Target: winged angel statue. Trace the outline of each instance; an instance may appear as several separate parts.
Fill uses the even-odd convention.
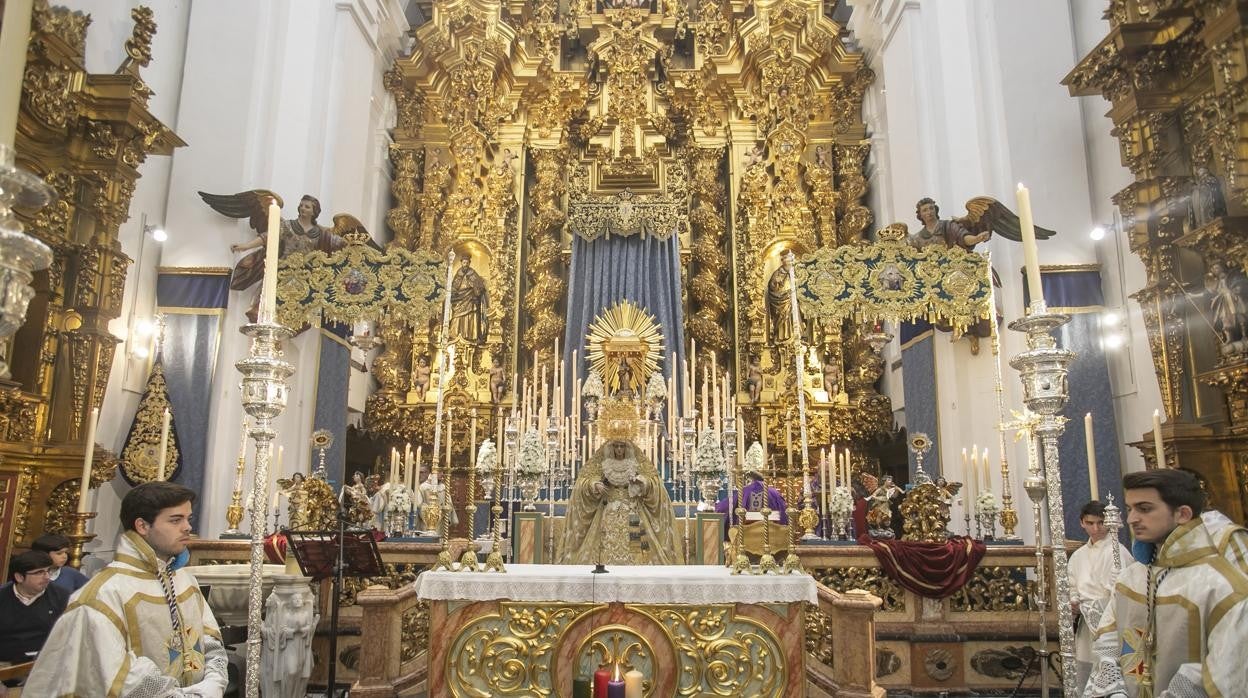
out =
[[[991,197],[979,196],[966,201],[967,214],[961,218],[939,219],[940,208],[933,199],[926,197],[919,200],[916,205],[916,216],[923,226],[909,237],[910,243],[921,248],[939,242],[948,247],[958,246],[970,250],[976,245],[987,240],[993,232],[1015,242],[1021,242],[1021,229],[1019,217],[1002,203]],[[1035,231],[1037,239],[1047,239],[1055,235],[1054,231],[1036,226]]]
[[[282,198],[274,192],[264,189],[255,189],[234,194],[213,194],[201,191],[197,193],[215,211],[231,218],[246,219],[258,237],[246,243],[231,245],[231,251],[244,254],[236,263],[230,283],[231,290],[246,290],[262,279],[266,253],[265,240],[268,231],[267,209],[270,202],[276,202],[280,208],[284,204]],[[347,233],[364,230],[363,225],[355,217],[348,214],[338,214],[333,217],[334,228],[326,228],[316,222],[322,209],[319,200],[311,195],[305,195],[300,199],[296,218],[281,220],[279,255],[283,258],[292,254],[316,250],[332,252],[342,248],[347,244],[344,237]],[[255,303],[247,315],[254,320],[256,310]]]

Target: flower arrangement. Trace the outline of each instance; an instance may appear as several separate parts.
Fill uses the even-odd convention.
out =
[[[535,428],[531,428],[522,436],[517,463],[517,473],[529,477],[540,477],[547,473],[548,467],[544,445],[541,437]]]
[[[477,455],[475,468],[478,473],[491,474],[497,465],[497,450],[491,438],[486,438],[481,443]]]
[[[724,474],[726,462],[718,436],[714,430],[708,427],[701,432],[699,439],[695,459],[695,472],[705,476],[718,476]]]
[[[412,510],[413,500],[410,492],[406,486],[402,484],[392,484],[389,491],[386,511],[392,513],[399,513],[406,514]]]
[[[983,515],[996,515],[1002,510],[997,496],[991,491],[985,491],[980,493],[976,499],[975,509],[978,514]]]
[[[744,459],[745,468],[747,472],[753,471],[762,473],[763,463],[764,458],[762,446],[757,440],[747,450]]]
[[[605,393],[605,387],[601,376],[597,370],[591,370],[588,375],[582,388],[582,398],[600,399]]]
[[[830,493],[828,503],[829,515],[835,518],[843,518],[847,517],[852,513],[854,504],[852,494],[849,487],[841,486],[833,489]]]
[[[646,400],[656,404],[660,404],[667,398],[667,387],[660,372],[656,371],[650,375],[645,394]]]

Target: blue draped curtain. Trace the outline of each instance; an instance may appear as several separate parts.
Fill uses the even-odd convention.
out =
[[[1121,471],[1113,396],[1106,357],[1103,349],[1100,317],[1104,302],[1099,271],[1078,269],[1067,271],[1046,271],[1041,275],[1046,304],[1052,311],[1070,314],[1072,320],[1057,331],[1058,345],[1075,353],[1068,375],[1069,400],[1062,414],[1068,420],[1059,444],[1065,526],[1068,538],[1080,538],[1079,510],[1090,498],[1084,415],[1092,413],[1099,495],[1101,499],[1112,492],[1121,507]]]
[[[202,495],[205,476],[211,390],[225,308],[229,300],[229,273],[200,272],[186,273],[161,273],[157,283],[157,311],[164,314],[165,328],[162,356],[169,399],[181,451],[181,467],[173,479]]]
[[[340,485],[350,480],[345,471],[345,454],[350,376],[350,348],[336,330],[341,330],[342,326],[334,327],[328,326],[321,331],[318,363],[313,430],[326,429],[332,434],[333,440],[330,448],[326,450],[326,461],[327,479],[332,483]],[[314,470],[319,462],[319,452],[314,448],[312,452],[310,469]]]
[[[684,379],[679,367],[684,358],[683,314],[678,236],[674,235],[664,240],[636,235],[632,236],[608,236],[588,242],[576,235],[573,240],[564,347],[565,360],[571,362],[571,351],[579,349],[579,376],[587,376],[588,370],[585,354],[585,338],[591,322],[606,309],[623,300],[629,300],[652,314],[659,323],[664,341],[664,356],[660,364],[665,379],[671,376],[673,367],[668,365],[671,353],[676,353],[677,385]]]

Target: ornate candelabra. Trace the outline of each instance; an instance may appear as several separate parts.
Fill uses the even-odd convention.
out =
[[[806,529],[805,537],[813,539],[818,518],[811,506],[809,494],[809,452],[804,381],[805,350],[802,343],[801,318],[798,303],[794,265],[796,255],[790,250],[786,256],[785,261],[789,281],[790,303],[794,355],[795,383],[799,416],[799,432],[802,461],[802,487],[805,494],[804,506],[795,523],[790,524],[791,538],[791,547],[785,559],[784,573],[803,572],[797,551],[798,539],[798,525]]]
[[[689,543],[690,524],[693,492],[692,486],[693,470],[693,454],[695,450],[696,434],[696,409],[690,409],[690,416],[682,418],[681,430],[683,449],[683,476],[685,484],[685,504],[684,549],[687,555],[691,555]]]
[[[516,417],[513,415],[507,419],[504,431],[504,450],[502,456],[496,459],[494,474],[494,499],[491,509],[493,534],[491,551],[487,556],[483,569],[489,571],[505,572],[504,561],[501,548],[502,544],[503,508],[502,501],[503,463],[509,457],[514,458],[516,439],[518,428],[516,424]]]
[[[1033,532],[1035,543],[1036,575],[1036,602],[1039,618],[1039,646],[1038,651],[1042,698],[1049,698],[1048,675],[1048,648],[1046,612],[1047,608],[1047,589],[1042,536],[1042,505],[1046,491],[1046,486],[1033,453],[1029,461],[1029,474],[1024,483],[1024,487],[1032,502],[1033,516]],[[1029,443],[1029,451],[1033,450]]]
[[[435,410],[435,429],[431,465],[431,469],[436,467],[442,433],[442,419],[445,403],[446,389],[450,373],[454,365],[454,345],[449,343],[451,291],[454,269],[455,253],[452,249],[448,254],[448,264],[443,296],[443,313],[441,325],[438,377],[438,391]],[[441,498],[444,504],[439,528],[441,548],[432,569],[453,571],[454,567],[449,548],[449,521],[452,511],[449,495],[435,494]],[[439,483],[444,489],[449,481],[449,446],[447,452],[447,461],[442,468],[443,474]]]
[[[1068,322],[1069,315],[1049,313],[1041,300],[1033,302],[1031,314],[1010,324],[1011,329],[1026,333],[1028,350],[1011,359],[1010,365],[1019,371],[1024,389],[1024,401],[1027,407],[1039,416],[1032,439],[1038,439],[1047,490],[1047,504],[1053,561],[1062,669],[1063,695],[1072,696],[1077,693],[1072,609],[1070,603],[1070,595],[1058,450],[1058,440],[1064,429],[1064,418],[1058,414],[1068,400],[1067,373],[1075,353],[1057,347],[1052,331]]]
[[[998,427],[1000,466],[1002,477],[1002,493],[1000,515],[1003,531],[1002,542],[1021,542],[1021,538],[1014,533],[1018,522],[1018,515],[1013,506],[1012,489],[1010,485],[1008,461],[1005,434],[1007,429],[1001,361],[1000,356],[1000,344],[996,316],[990,322],[991,349],[994,360],[994,371],[995,389],[999,420]],[[995,315],[996,310],[995,287],[991,278],[991,254],[989,254],[988,273],[988,286],[990,290],[990,306]]]
[[[229,528],[221,534],[221,538],[240,538],[245,536],[239,528],[244,512],[242,504],[242,483],[245,470],[246,460],[245,454],[241,454],[237,460],[234,485],[231,495],[231,503],[227,508],[226,517]]]
[[[75,569],[80,569],[83,555],[83,548],[85,544],[97,536],[87,532],[87,522],[97,516],[97,512],[76,512],[71,515],[73,519],[73,525],[72,532],[66,536],[70,541],[68,565]]]
[[[272,441],[276,434],[272,422],[286,407],[288,395],[287,379],[295,372],[293,366],[281,358],[280,342],[294,334],[288,329],[271,321],[244,325],[242,331],[252,339],[249,356],[237,362],[236,367],[243,376],[241,394],[243,408],[253,420],[249,432],[256,444],[255,461],[251,499],[251,532],[245,695],[249,698],[259,698],[262,642],[262,572],[264,560],[263,546],[265,529],[264,504],[268,499],[269,467],[272,454]]]
[[[1109,492],[1106,496],[1106,504],[1104,510],[1104,522],[1109,538],[1112,543],[1112,548],[1114,577],[1116,578],[1121,570],[1123,563],[1118,545],[1119,533],[1123,523],[1120,510],[1115,504],[1113,494]]]
[[[560,462],[559,437],[559,430],[555,419],[550,419],[546,431],[546,452],[548,460],[547,468],[548,472],[548,526],[549,555],[546,559],[554,561],[556,555],[555,532],[555,499],[556,485],[561,483],[562,478]]]
[[[12,211],[15,206],[30,209],[40,209],[52,199],[53,189],[36,176],[15,166],[15,150],[7,144],[0,144],[0,344],[5,343],[24,324],[28,305],[35,292],[30,284],[33,279],[33,272],[47,268],[52,260],[52,251],[45,244],[23,232],[23,228]],[[10,376],[9,368],[0,350],[0,380],[7,380]]]

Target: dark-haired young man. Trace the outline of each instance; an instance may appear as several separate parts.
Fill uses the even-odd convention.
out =
[[[1088,542],[1071,555],[1068,568],[1071,588],[1072,603],[1082,620],[1076,634],[1077,686],[1081,689],[1086,683],[1091,671],[1093,634],[1116,581],[1114,562],[1114,548],[1118,551],[1120,570],[1133,562],[1129,552],[1119,541],[1110,539],[1104,524],[1105,505],[1093,499],[1081,508],[1080,525],[1088,536]]]
[[[19,663],[31,661],[30,654],[40,650],[57,620],[66,608],[69,592],[50,584],[49,573],[54,564],[49,555],[41,551],[30,551],[14,556],[10,561],[10,576],[13,582],[0,590],[0,661]]]
[[[65,590],[70,595],[86,584],[88,580],[87,576],[72,567],[67,567],[68,557],[69,540],[66,536],[59,534],[45,534],[35,539],[31,545],[32,550],[38,550],[48,553],[52,560],[53,567],[49,576],[53,584]]]
[[[1098,627],[1093,648],[1095,664],[1084,695],[1093,698],[1109,696],[1156,697],[1243,695],[1248,682],[1248,661],[1244,661],[1244,649],[1248,644],[1248,578],[1237,563],[1248,531],[1227,522],[1224,516],[1204,509],[1205,497],[1195,476],[1184,470],[1163,469],[1127,474],[1123,481],[1128,523],[1137,541],[1132,551],[1135,561],[1122,572]]]
[[[194,696],[220,698],[227,685],[227,659],[218,626],[192,575],[180,568],[186,562],[194,491],[173,482],[150,482],[132,489],[121,503],[122,534],[112,563],[98,573],[79,591],[49,637],[25,686],[28,695],[51,696],[73,695],[86,696]]]

